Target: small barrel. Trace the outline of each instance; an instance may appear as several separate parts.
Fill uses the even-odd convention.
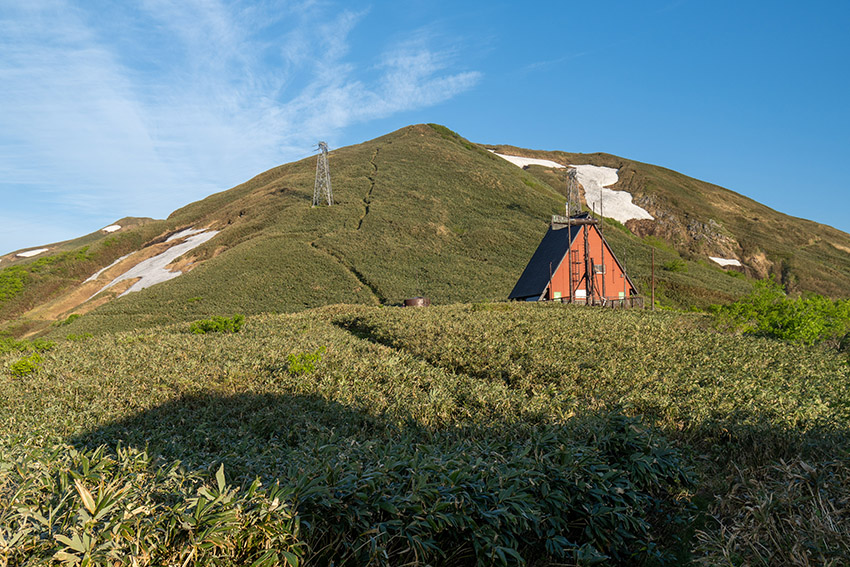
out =
[[[404,300],[404,307],[425,307],[429,306],[431,302],[429,298],[420,296],[420,297],[409,298]]]

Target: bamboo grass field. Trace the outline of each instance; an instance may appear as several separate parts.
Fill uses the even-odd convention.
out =
[[[42,353],[37,371],[17,377],[7,369],[23,355],[18,349],[2,356],[3,459],[0,471],[0,555],[9,565],[89,560],[90,564],[141,563],[256,564],[598,564],[756,564],[760,562],[841,564],[850,554],[846,522],[850,367],[846,355],[832,349],[722,333],[705,326],[705,315],[666,312],[604,311],[583,307],[495,303],[409,309],[337,305],[293,314],[251,316],[238,332],[196,334],[185,324],[59,342]]]

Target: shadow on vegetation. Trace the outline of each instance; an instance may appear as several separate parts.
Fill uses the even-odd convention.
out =
[[[69,442],[78,447],[92,448],[102,445],[114,446],[119,445],[137,447],[168,460],[177,459],[190,468],[212,467],[223,461],[231,474],[249,478],[274,472],[275,463],[288,451],[308,444],[343,437],[365,437],[378,436],[392,427],[384,421],[340,404],[314,396],[247,393],[229,396],[203,393],[185,396],[112,423],[107,424],[74,438]]]
[[[343,557],[355,564],[370,564],[381,554],[401,562],[425,558],[436,564],[513,564],[518,557],[605,560],[615,564],[656,564],[679,550],[677,531],[689,521],[691,508],[682,491],[693,485],[693,472],[681,452],[638,420],[615,414],[598,414],[575,420],[569,426],[494,423],[484,426],[435,429],[411,422],[399,424],[315,396],[250,394],[226,395],[203,394],[187,396],[90,431],[71,440],[77,448],[89,450],[102,445],[147,448],[150,454],[167,462],[178,460],[191,469],[214,470],[223,462],[229,478],[245,485],[256,477],[293,487],[292,505],[308,527],[308,543],[322,561]]]

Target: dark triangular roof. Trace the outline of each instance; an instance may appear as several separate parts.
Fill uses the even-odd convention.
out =
[[[550,276],[550,262],[551,264],[551,273],[555,272],[566,254],[570,245],[579,232],[581,226],[568,227],[564,225],[553,224],[548,230],[510,294],[508,299],[522,299],[530,297],[538,298],[543,294],[549,282]]]

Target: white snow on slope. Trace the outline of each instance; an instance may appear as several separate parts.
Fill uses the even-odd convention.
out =
[[[202,229],[193,229],[189,228],[179,232],[172,235],[166,239],[166,242],[170,242],[184,238],[191,235],[198,234],[205,231]]]
[[[598,214],[624,223],[629,220],[654,220],[654,217],[645,210],[632,202],[632,195],[626,191],[618,191],[607,188],[618,181],[617,169],[591,165],[571,165],[577,172],[577,177],[585,192],[585,198],[589,207]],[[564,168],[565,166],[549,160],[530,158],[500,154],[490,149],[494,154],[520,167],[528,165],[541,165],[547,167]]]
[[[82,282],[85,283],[96,280],[100,275],[110,268],[114,266],[122,261],[131,255],[133,253],[122,256],[109,265],[103,268]]]
[[[585,199],[589,208],[604,217],[611,218],[623,223],[629,220],[654,220],[654,217],[645,210],[632,202],[632,195],[626,191],[616,191],[607,187],[614,184],[618,181],[617,169],[591,165],[571,165],[577,172],[577,179],[584,189]]]
[[[709,257],[711,260],[724,267],[728,266],[732,266],[743,267],[740,261],[736,259],[728,259],[717,257]]]
[[[500,154],[492,150],[489,151],[521,168],[530,165],[540,165],[545,167],[560,168],[564,168],[565,166],[550,160],[513,156]]]
[[[93,297],[122,281],[140,278],[133,285],[119,296],[120,297],[172,279],[182,275],[180,271],[173,272],[165,268],[180,256],[213,238],[220,231],[206,231],[190,229],[174,235],[166,241],[172,241],[178,239],[182,233],[185,241],[175,245],[158,255],[143,261],[115,279],[92,296]]]
[[[100,229],[104,232],[109,233],[114,232],[123,228],[119,225],[111,225]]]
[[[23,252],[16,254],[17,257],[26,258],[30,258],[48,251],[48,248],[39,248],[41,249],[36,249]]]

